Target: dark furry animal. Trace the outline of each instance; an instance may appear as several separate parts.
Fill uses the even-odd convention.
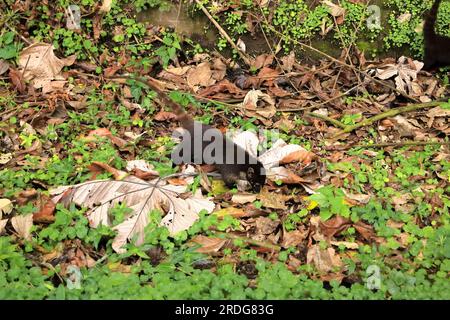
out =
[[[437,34],[435,30],[435,26],[437,18],[438,11],[441,0],[435,0],[435,1],[425,21],[424,30],[425,48],[424,64],[425,62],[424,69],[427,70],[431,70],[450,65],[450,38]]]
[[[208,131],[213,134],[215,138],[220,139],[222,149],[218,149],[221,153],[222,157],[216,157],[217,160],[212,163],[220,173],[227,186],[231,187],[240,180],[247,180],[254,192],[259,192],[266,181],[265,171],[263,165],[246,151],[225,137],[219,130],[196,121],[192,117],[186,113],[182,107],[170,99],[165,92],[161,90],[153,79],[147,79],[133,78],[129,77],[129,79],[144,83],[156,92],[162,103],[170,108],[176,114],[181,126],[189,132],[190,136],[190,140],[182,142],[181,148],[183,148],[183,143],[189,144],[191,153],[190,161],[197,164],[204,163],[202,157],[199,158],[198,150],[194,150],[194,144],[196,139],[201,139],[201,155],[214,141],[214,139],[205,138],[204,133]],[[213,152],[213,156],[216,156]]]
[[[183,141],[179,146],[181,151],[190,150],[190,162],[197,164],[208,163],[214,165],[221,174],[223,180],[228,187],[232,187],[238,180],[247,180],[254,191],[259,192],[264,184],[266,179],[263,165],[255,158],[242,148],[227,138],[217,129],[193,120],[190,116],[185,113],[178,117],[182,127],[189,132],[189,137],[187,141]],[[211,149],[212,162],[208,162],[203,158],[205,150],[207,151],[208,147]],[[194,150],[194,139],[201,139],[201,149]],[[216,151],[212,147],[214,142],[219,142],[219,147]],[[205,135],[207,131],[212,137]],[[185,142],[187,147],[182,149]]]

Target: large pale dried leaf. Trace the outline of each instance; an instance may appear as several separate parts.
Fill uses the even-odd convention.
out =
[[[121,202],[126,204],[132,211],[125,221],[112,229],[119,231],[112,245],[115,252],[124,252],[123,245],[129,240],[136,236],[136,243],[141,244],[144,239],[144,229],[148,223],[148,214],[152,209],[167,213],[160,223],[169,229],[171,235],[187,229],[198,219],[198,213],[204,209],[209,213],[216,207],[213,202],[203,197],[198,193],[190,198],[184,199],[180,197],[181,193],[185,192],[186,186],[179,186],[167,185],[165,181],[157,179],[147,182],[132,176],[128,176],[122,181],[101,180],[91,181],[73,186],[64,186],[50,191],[55,203],[61,202],[66,204],[72,202],[90,209],[87,213],[90,225],[95,228],[100,225],[111,226],[111,220],[108,214],[110,208]]]
[[[19,56],[19,66],[24,71],[23,75],[25,80],[31,80],[35,88],[40,88],[60,75],[60,73],[63,67],[72,65],[76,59],[75,55],[62,59],[57,58],[54,53],[54,49],[53,45],[44,43],[36,43],[29,46],[22,51]]]
[[[6,225],[8,221],[8,219],[2,219],[4,220],[0,220],[0,236],[4,230]]]
[[[315,157],[313,153],[308,151],[302,147],[298,145],[292,144],[287,144],[284,140],[280,139],[274,143],[272,147],[259,157],[259,159],[266,169],[272,168],[277,166],[280,164],[284,164],[294,162],[300,162],[306,165],[310,164]]]
[[[186,74],[192,67],[193,66],[185,66],[181,67],[169,67],[165,70],[170,73],[178,76],[182,76]]]
[[[400,23],[404,23],[410,21],[411,17],[412,17],[411,13],[408,12],[401,14],[397,19]]]
[[[348,249],[355,250],[359,248],[359,246],[358,244],[354,242],[342,241],[330,241],[330,245],[331,244],[338,247],[341,246],[343,246]]]
[[[111,10],[112,4],[112,0],[103,0],[102,3],[101,8],[100,6],[99,11],[103,13],[107,13]]]
[[[11,219],[11,223],[14,229],[18,234],[21,237],[27,240],[31,240],[31,228],[33,224],[33,215],[29,214],[30,215],[21,215],[15,216]]]
[[[215,81],[212,77],[212,73],[211,69],[210,64],[209,62],[203,62],[194,68],[191,68],[187,73],[187,82],[190,87],[195,90],[196,90],[198,86],[207,87],[215,83]]]
[[[129,173],[135,170],[139,170],[146,173],[157,176],[159,175],[159,172],[155,170],[153,165],[144,160],[132,160],[127,162],[126,169]]]
[[[422,62],[414,60],[409,60],[403,56],[399,58],[399,59],[397,64],[387,64],[376,69],[376,76],[380,79],[385,80],[391,78],[395,76],[394,80],[396,84],[397,89],[403,92],[408,93],[414,94],[413,82],[417,81],[417,76],[418,72],[422,69],[424,65]]]
[[[12,153],[2,153],[4,154],[0,154],[0,164],[5,164],[9,162],[12,158]]]
[[[340,17],[344,15],[346,11],[346,10],[338,5],[331,2],[332,1],[325,0],[321,2],[330,10],[330,14],[335,17]]]
[[[367,204],[370,200],[372,196],[371,195],[361,194],[355,194],[349,193],[344,190],[346,197],[347,198],[361,204]]]
[[[7,215],[7,214],[11,213],[11,212],[13,208],[12,202],[8,199],[4,198],[1,198],[0,201],[0,219],[2,218],[3,214]]]

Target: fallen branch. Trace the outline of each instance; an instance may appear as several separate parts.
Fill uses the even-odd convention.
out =
[[[212,16],[199,0],[195,0],[195,1],[200,8],[211,22],[213,23],[220,33],[227,41],[237,52],[242,60],[244,61],[246,65],[250,66],[251,65],[251,61],[249,57],[243,52],[242,52],[229,36],[226,32]]]
[[[313,117],[329,122],[337,127],[338,127],[345,130],[347,127],[348,126],[339,121],[335,119],[331,118],[327,116],[316,113],[307,113],[307,115]]]
[[[362,85],[362,83],[361,83],[357,85],[340,94],[320,103],[311,105],[312,106],[297,108],[291,108],[279,109],[276,111],[285,112],[290,112],[303,111],[312,109],[319,108],[335,100],[347,95]]]
[[[370,118],[365,119],[358,123],[354,125],[347,125],[339,135],[346,133],[349,133],[359,128],[373,124],[373,123],[386,118],[393,117],[400,114],[426,108],[439,106],[444,103],[447,103],[444,101],[432,101],[432,102],[413,104],[402,107],[397,108],[388,110],[384,112],[374,116]]]
[[[326,121],[343,130],[337,134],[335,138],[343,134],[351,132],[362,127],[370,125],[378,121],[386,118],[393,117],[399,114],[413,111],[426,108],[439,106],[448,102],[442,101],[433,101],[431,102],[417,104],[413,104],[402,107],[391,109],[370,118],[365,119],[358,123],[354,125],[346,125],[339,121],[330,117],[316,113],[309,113],[306,115],[313,117]]]
[[[378,148],[391,147],[398,148],[396,147],[415,146],[421,146],[438,145],[442,146],[443,145],[450,145],[450,141],[445,142],[433,141],[402,141],[400,142],[388,142],[384,143],[364,144],[355,144],[340,146],[331,146],[325,147],[325,150],[330,151],[341,151],[348,150],[354,148],[361,148],[365,149],[372,148]]]
[[[441,145],[450,145],[449,141],[445,142],[431,141],[405,141],[401,142],[397,142],[397,143],[392,142],[373,144],[356,145],[349,147],[352,148],[373,148],[394,147],[415,146]]]

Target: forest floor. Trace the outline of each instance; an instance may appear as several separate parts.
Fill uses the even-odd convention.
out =
[[[450,299],[450,242],[450,110],[448,72],[424,72],[422,62],[409,57],[370,59],[355,47],[346,47],[336,58],[306,45],[297,44],[322,58],[300,62],[293,52],[266,52],[256,56],[236,51],[231,58],[215,50],[202,50],[198,44],[162,27],[140,23],[133,19],[134,8],[127,4],[81,4],[81,28],[73,29],[66,25],[68,12],[60,3],[50,6],[23,1],[5,1],[0,28],[0,299],[131,299]],[[268,172],[267,181],[258,194],[239,187],[228,189],[209,166],[175,165],[171,154],[178,141],[172,136],[178,125],[175,115],[144,82],[149,78],[197,120],[227,132],[240,129],[232,138],[250,152],[258,152]]]

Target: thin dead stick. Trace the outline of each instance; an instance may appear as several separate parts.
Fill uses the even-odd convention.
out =
[[[4,23],[7,28],[8,28],[14,33],[22,39],[27,45],[31,45],[32,43],[31,41],[27,39],[13,28],[6,22]]]
[[[339,121],[330,117],[316,113],[308,113],[309,116],[321,119],[330,123],[343,130],[334,137],[337,137],[343,134],[351,132],[362,127],[370,125],[377,121],[382,120],[386,118],[393,117],[402,113],[410,112],[421,109],[439,106],[444,103],[447,103],[444,101],[434,101],[430,102],[417,104],[411,104],[406,106],[388,110],[384,112],[374,116],[370,118],[365,119],[358,123],[354,125],[346,125]]]
[[[338,135],[345,133],[349,133],[359,128],[373,124],[375,122],[386,118],[393,117],[402,113],[412,112],[413,111],[426,108],[439,106],[444,103],[447,103],[444,101],[433,101],[431,102],[415,104],[411,104],[406,106],[388,110],[388,111],[379,114],[370,118],[365,119],[358,123],[354,125],[350,125],[343,129],[343,132],[339,133]]]
[[[393,147],[414,146],[418,146],[439,145],[450,145],[450,142],[442,142],[430,141],[432,142],[426,141],[403,141],[405,142],[391,143],[384,143],[372,144],[368,144],[349,146],[349,148],[374,148]]]
[[[194,0],[197,4],[212,23],[213,23],[220,33],[227,41],[237,52],[246,65],[250,66],[251,65],[251,61],[249,57],[243,52],[239,49],[232,39],[229,36],[226,32],[212,16],[199,0]]]
[[[344,130],[347,128],[347,125],[346,125],[341,122],[337,120],[321,114],[315,113],[307,113],[307,115],[312,117],[320,119],[328,122]]]
[[[362,85],[362,83],[359,83],[359,84],[340,94],[327,100],[317,104],[315,104],[311,106],[299,108],[279,109],[277,109],[277,111],[284,112],[292,112],[309,110],[311,109],[318,108],[325,105],[350,93]]]

